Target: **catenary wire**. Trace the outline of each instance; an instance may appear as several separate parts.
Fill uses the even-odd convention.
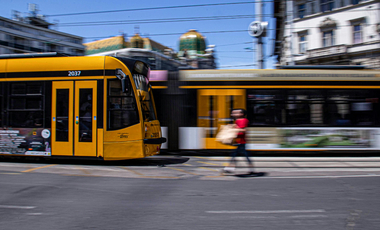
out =
[[[108,21],[86,22],[82,22],[64,23],[56,24],[61,27],[82,26],[88,26],[109,25],[130,24],[136,24],[157,23],[179,22],[190,21],[197,21],[218,20],[238,19],[245,18],[251,18],[255,16],[256,15],[251,14],[249,15],[233,15],[221,16],[199,17],[174,18],[152,19],[130,20],[112,21]],[[272,16],[269,13],[268,16]]]
[[[73,13],[59,14],[44,15],[47,17],[53,17],[72,16],[81,15],[96,14],[107,13],[128,12],[134,11],[155,10],[171,9],[182,8],[200,7],[215,6],[221,6],[232,5],[253,4],[257,2],[255,1],[250,1],[248,2],[239,2],[219,3],[201,4],[191,5],[187,5],[156,7],[139,8],[131,9],[112,10],[102,11],[82,12]],[[261,3],[271,3],[285,1],[283,0],[270,0],[266,1],[261,1]],[[349,12],[358,11],[363,11],[380,10],[378,9],[374,9],[368,8],[370,9],[364,9],[352,10]]]
[[[246,34],[247,30],[245,29],[243,30],[235,30],[217,31],[202,31],[200,32],[206,34],[221,33],[236,33],[245,32]],[[147,35],[149,36],[162,36],[179,35],[183,35],[183,32],[176,32],[174,33],[168,33],[152,34]],[[301,27],[294,27],[293,25],[292,30],[294,30],[292,31],[300,29],[299,30],[316,28],[320,28],[319,26]],[[101,36],[97,37],[83,37],[86,39],[97,39],[108,38],[111,36]],[[335,28],[347,27],[351,27],[353,25],[349,24],[351,25],[344,25],[336,26]],[[279,28],[274,29],[268,28],[267,30],[269,31],[280,30]],[[377,23],[373,24],[366,24],[366,26],[377,25]]]
[[[255,14],[251,14],[253,15],[230,15],[220,16],[200,17],[196,17],[174,18],[151,19],[129,20],[107,21],[96,21],[80,22],[60,23],[56,24],[61,27],[84,26],[88,26],[103,25],[107,26],[111,25],[130,24],[136,24],[159,23],[181,22],[188,21],[197,21],[214,20],[218,20],[237,19],[254,17],[258,16]],[[267,17],[273,17],[273,15],[271,14],[263,14],[260,16]],[[375,8],[377,9],[373,9],[359,10],[361,11],[376,10],[380,10],[380,8]],[[352,10],[351,12],[355,11],[356,10]]]
[[[185,8],[197,7],[218,6],[234,5],[251,4],[256,3],[256,1],[251,1],[247,2],[237,2],[217,3],[204,4],[184,5],[171,6],[155,7],[140,8],[130,9],[110,10],[102,11],[82,12],[73,13],[57,14],[46,15],[44,16],[51,17],[72,16],[79,15],[97,14],[106,13],[126,12],[135,11],[156,10],[168,9]],[[265,1],[260,1],[263,3],[276,2],[273,0],[263,0]],[[276,0],[279,2],[282,0]]]

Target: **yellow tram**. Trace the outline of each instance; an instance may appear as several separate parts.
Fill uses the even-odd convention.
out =
[[[3,55],[0,59],[0,105],[1,111],[0,154],[31,156],[60,156],[100,158],[106,160],[117,160],[139,158],[159,154],[161,145],[166,140],[162,138],[160,124],[157,118],[149,80],[149,66],[143,62],[130,59],[105,56],[85,57],[44,57],[48,54],[35,55],[27,54],[25,55]]]

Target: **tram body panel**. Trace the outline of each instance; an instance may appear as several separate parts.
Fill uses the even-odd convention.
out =
[[[111,142],[104,142],[104,160],[122,160],[140,158],[146,157],[146,154],[144,153],[145,149],[143,147],[143,141],[141,140],[137,140],[135,141]],[[125,153],[127,150],[129,153],[127,156]]]

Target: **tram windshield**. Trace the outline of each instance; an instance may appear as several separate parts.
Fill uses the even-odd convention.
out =
[[[133,74],[133,78],[136,86],[136,89],[139,90],[146,92],[148,92],[149,88],[149,81],[147,77],[143,75],[139,74]]]
[[[152,93],[150,89],[150,85],[148,79],[143,75],[134,74],[133,77],[136,87],[136,89],[141,92],[139,92],[142,109],[143,117],[144,121],[149,121],[156,120],[152,97]]]
[[[149,121],[156,120],[155,110],[154,109],[151,88],[149,83],[149,79],[150,69],[145,63],[138,61],[135,64],[133,71],[133,75],[132,76],[136,86],[136,89],[141,92],[139,92],[142,109],[143,117],[144,121]]]

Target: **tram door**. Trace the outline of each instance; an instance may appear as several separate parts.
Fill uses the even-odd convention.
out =
[[[226,149],[233,148],[232,146],[224,145],[216,141],[215,137],[221,126],[232,123],[233,121],[230,115],[232,108],[239,108],[246,109],[246,93],[245,89],[206,89],[204,90],[198,90],[198,118],[197,122],[199,127],[203,127],[205,131],[205,139],[204,141],[206,149]]]
[[[52,155],[69,156],[97,156],[96,115],[97,107],[97,85],[96,81],[59,81],[53,82],[52,91]]]

